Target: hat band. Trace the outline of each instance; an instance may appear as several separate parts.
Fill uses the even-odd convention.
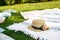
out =
[[[33,28],[36,29],[43,30],[44,25],[43,25],[39,28],[36,27],[32,25]]]

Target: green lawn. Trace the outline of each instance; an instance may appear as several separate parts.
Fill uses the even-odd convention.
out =
[[[52,8],[56,8],[56,7],[60,8],[60,1],[55,1],[51,2],[45,2],[41,3],[43,2],[39,3],[29,3],[23,4],[19,4],[8,6],[0,6],[0,10],[10,9],[14,9],[18,11],[22,11],[33,10],[41,9]]]
[[[25,19],[21,16],[20,11],[24,11],[35,10],[45,9],[50,8],[60,8],[60,1],[55,1],[51,2],[47,2],[35,3],[31,3],[19,4],[8,6],[0,6],[0,11],[6,10],[9,9],[13,9],[17,11],[17,13],[12,13],[12,16],[8,18],[6,18],[5,22],[1,24],[0,23],[0,27],[4,28],[6,31],[2,33],[6,34],[11,37],[15,39],[16,40],[35,40],[33,38],[28,35],[26,35],[22,32],[21,31],[17,32],[16,32],[6,29],[6,27],[14,23],[16,23],[24,21]]]

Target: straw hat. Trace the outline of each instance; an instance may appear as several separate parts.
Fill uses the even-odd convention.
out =
[[[43,31],[45,31],[49,29],[50,28],[46,26],[48,25],[46,25],[44,20],[38,19],[34,20],[33,19],[32,24],[27,28],[29,29],[36,32]]]

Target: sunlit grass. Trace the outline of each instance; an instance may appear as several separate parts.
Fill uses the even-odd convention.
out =
[[[18,11],[22,11],[33,10],[41,9],[54,8],[60,8],[60,1],[54,1],[52,2],[46,2],[34,3],[29,3],[23,4],[19,4],[8,6],[2,6],[1,5],[0,10],[10,9],[14,9]]]

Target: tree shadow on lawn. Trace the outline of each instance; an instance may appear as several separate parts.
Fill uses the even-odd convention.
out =
[[[0,24],[0,27],[5,29],[5,31],[3,33],[15,39],[16,40],[36,40],[31,37],[29,36],[31,35],[27,35],[20,31],[16,32],[11,30],[9,30],[5,27],[9,27],[7,26],[14,24],[12,23],[17,23],[25,21],[25,19],[20,15],[22,14],[16,13],[15,14],[13,13],[11,17],[5,18],[7,19],[3,22],[5,23]]]
[[[16,31],[9,30],[5,28],[10,25],[11,25],[16,22],[19,23],[16,21],[6,19],[4,23],[2,24],[0,24],[1,27],[5,29],[5,31],[3,33],[11,37],[16,40],[36,40],[31,37],[29,36],[31,35],[27,35],[20,31],[14,32]]]
[[[31,35],[27,35],[20,31],[15,32],[15,31],[8,30],[4,32],[3,33],[15,39],[16,40],[36,40],[31,37],[29,36]]]

